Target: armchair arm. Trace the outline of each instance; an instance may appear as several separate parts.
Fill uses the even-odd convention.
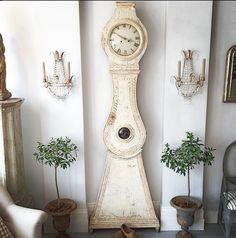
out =
[[[46,221],[47,217],[47,213],[44,212],[44,211],[33,209],[23,207],[13,204],[7,208],[8,222],[9,227],[11,231],[12,231],[16,238],[41,238],[41,228],[42,224]]]
[[[4,186],[0,185],[0,208],[1,210],[7,207],[12,204],[13,204],[13,201],[9,194]]]

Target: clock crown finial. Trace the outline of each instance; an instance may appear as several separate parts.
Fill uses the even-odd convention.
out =
[[[129,8],[132,7],[134,8],[135,7],[135,3],[131,2],[121,1],[117,1],[116,3],[117,7]]]

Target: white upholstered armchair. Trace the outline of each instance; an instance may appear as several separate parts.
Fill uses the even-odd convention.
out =
[[[8,227],[14,236],[16,238],[41,238],[41,234],[42,224],[46,221],[47,217],[46,213],[40,210],[32,209],[19,206],[14,204],[9,194],[4,187],[0,185],[0,217],[2,217],[5,223]]]

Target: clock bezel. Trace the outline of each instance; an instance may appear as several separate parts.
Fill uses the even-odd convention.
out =
[[[140,31],[134,26],[133,25],[126,22],[125,23],[116,25],[116,26],[111,29],[111,32],[108,37],[109,44],[111,48],[114,52],[115,53],[120,56],[130,56],[132,55],[139,49],[140,45],[141,38]],[[136,46],[136,49],[130,54],[121,54],[117,53],[114,49],[114,47],[112,47],[111,40],[113,33],[114,35],[114,30],[118,27],[122,27],[124,25],[128,25],[133,27],[138,33],[139,39],[139,44],[137,48]]]
[[[105,49],[109,57],[109,55],[110,55],[121,60],[128,61],[132,60],[142,55],[144,52],[146,48],[147,41],[145,32],[145,28],[140,24],[137,22],[130,19],[129,19],[123,18],[125,19],[118,19],[112,22],[112,24],[106,29],[108,29],[105,34],[104,36],[105,40],[104,42],[105,44]],[[138,31],[140,38],[140,43],[136,51],[133,52],[133,54],[127,55],[121,55],[115,52],[112,47],[110,41],[111,35],[114,29],[115,28],[120,25],[124,25],[122,24],[129,24],[134,27]]]

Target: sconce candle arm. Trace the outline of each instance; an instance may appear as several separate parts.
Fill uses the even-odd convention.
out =
[[[181,61],[178,61],[178,77],[180,80],[181,76]]]
[[[45,62],[43,62],[42,67],[43,65],[42,69],[43,67],[43,79],[44,87],[47,88],[48,88],[48,78],[46,74]]]
[[[71,78],[70,73],[70,62],[68,62],[68,79],[70,79]]]
[[[206,59],[204,57],[202,64],[202,77],[205,78],[205,71]]]
[[[44,82],[46,79],[46,75],[45,62],[43,62],[43,78]]]

